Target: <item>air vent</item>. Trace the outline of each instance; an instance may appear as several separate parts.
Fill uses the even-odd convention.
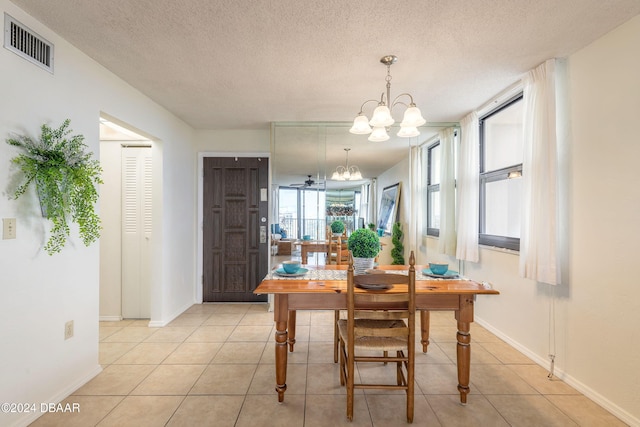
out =
[[[12,17],[5,13],[5,30],[4,47],[27,60],[52,73],[53,73],[53,45],[19,22]]]

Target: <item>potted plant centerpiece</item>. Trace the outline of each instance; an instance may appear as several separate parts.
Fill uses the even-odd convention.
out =
[[[372,230],[366,228],[362,228],[354,231],[348,239],[348,249],[353,254],[354,260],[354,274],[364,274],[367,269],[373,268],[375,257],[379,254],[380,246],[379,236]]]
[[[337,221],[333,221],[330,225],[331,230],[334,236],[340,236],[344,233],[345,227],[344,223],[339,220],[335,220]]]

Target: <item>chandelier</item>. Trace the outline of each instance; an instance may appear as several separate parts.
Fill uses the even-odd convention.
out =
[[[387,128],[391,126],[395,121],[391,115],[391,111],[398,103],[407,106],[399,129],[398,137],[412,137],[417,136],[421,133],[416,128],[426,123],[426,122],[413,100],[413,97],[408,93],[403,93],[399,95],[391,102],[390,92],[392,76],[390,74],[390,68],[397,60],[396,55],[388,55],[381,58],[380,62],[387,66],[386,87],[386,97],[383,91],[379,101],[374,99],[365,101],[361,106],[358,115],[355,119],[350,132],[354,134],[370,134],[368,140],[374,142],[382,142],[388,140]],[[363,113],[364,106],[370,102],[374,102],[378,103],[378,107],[374,111],[370,121]],[[404,96],[409,97],[410,101],[408,105],[398,99]]]
[[[348,155],[350,148],[343,148],[346,153],[346,166],[338,166],[335,171],[332,175],[331,179],[336,181],[359,180],[363,179],[362,175],[357,166],[349,166]]]

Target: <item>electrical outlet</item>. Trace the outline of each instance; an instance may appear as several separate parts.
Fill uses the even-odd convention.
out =
[[[14,218],[3,218],[3,239],[15,239],[16,237],[16,219]]]
[[[75,321],[71,320],[65,323],[65,340],[69,339],[69,338],[73,337],[74,333],[74,322]]]

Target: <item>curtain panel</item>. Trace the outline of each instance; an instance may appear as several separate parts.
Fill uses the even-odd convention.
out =
[[[438,252],[451,256],[455,256],[456,252],[456,236],[455,211],[456,199],[455,179],[454,128],[447,128],[439,133],[441,149],[440,170],[440,233],[438,243]]]
[[[418,212],[422,211],[418,207],[424,206],[423,201],[424,186],[426,181],[421,162],[421,147],[410,145],[409,184],[409,212]],[[408,220],[408,230],[404,232],[408,243],[405,248],[405,259],[413,251],[417,253],[417,249],[420,244],[419,238],[423,234],[419,231],[422,230],[424,218],[413,215],[409,215]]]
[[[479,127],[478,114],[474,111],[460,120],[461,128],[460,147],[458,155],[457,208],[456,228],[457,232],[456,258],[463,261],[478,262],[479,258],[478,240],[479,236]]]
[[[557,225],[558,221],[557,200],[557,165],[558,153],[557,148],[555,59],[547,61],[528,73],[524,81],[523,156],[523,198],[521,231],[519,272],[522,277],[554,285],[558,283],[559,272],[557,258]]]

